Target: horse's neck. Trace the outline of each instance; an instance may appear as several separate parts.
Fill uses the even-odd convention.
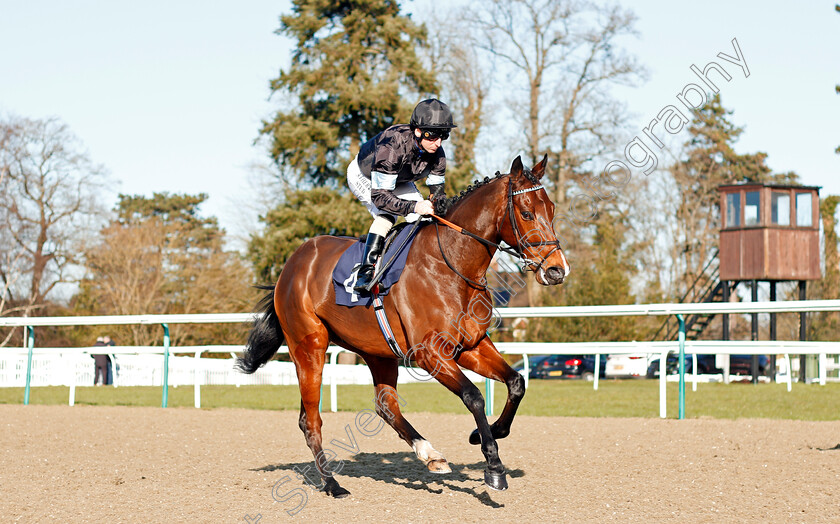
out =
[[[478,188],[455,208],[451,214],[453,222],[464,228],[498,244],[500,235],[499,228],[506,212],[506,187],[505,179],[498,179]]]
[[[467,231],[494,243],[498,243],[500,239],[499,226],[502,222],[505,211],[504,182],[501,180],[478,189],[466,200],[460,203],[447,218],[452,222]],[[470,277],[484,275],[497,249],[467,236],[450,231],[449,240],[442,240],[447,253],[457,253],[463,268],[473,273]]]

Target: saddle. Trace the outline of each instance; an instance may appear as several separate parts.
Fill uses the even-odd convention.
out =
[[[426,222],[402,223],[392,228],[386,238],[384,250],[377,265],[375,276],[379,283],[379,296],[387,295],[390,289],[399,279],[404,268],[406,259],[416,234]],[[349,307],[362,306],[370,306],[373,302],[372,296],[368,294],[360,295],[353,290],[357,277],[357,273],[360,266],[364,249],[365,237],[361,237],[344,251],[333,271],[332,276],[336,299],[336,304]]]

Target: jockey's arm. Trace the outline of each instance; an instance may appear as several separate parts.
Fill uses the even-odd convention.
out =
[[[417,213],[421,215],[428,215],[434,213],[434,206],[430,200],[424,200],[418,201],[401,199],[393,194],[392,190],[376,189],[372,189],[371,193],[373,204],[381,211],[391,214],[401,216],[405,216],[411,213]]]
[[[401,216],[405,216],[414,211],[415,205],[414,201],[400,199],[393,192],[396,186],[397,175],[373,170],[371,178],[372,183],[371,196],[372,203],[381,211],[391,214]]]
[[[413,212],[416,202],[414,201],[401,199],[393,194],[392,190],[384,189],[371,189],[371,200],[378,210],[394,215],[401,216],[405,216]]]

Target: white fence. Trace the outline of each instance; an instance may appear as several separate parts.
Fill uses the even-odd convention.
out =
[[[291,363],[272,362],[253,375],[243,375],[233,371],[231,360],[199,358],[203,352],[239,352],[242,346],[200,346],[169,348],[167,334],[164,347],[108,347],[120,367],[115,385],[165,385],[167,381],[171,385],[193,385],[195,389],[196,407],[200,407],[200,385],[219,383],[254,384],[296,384],[296,378]],[[27,388],[26,403],[30,385],[69,385],[72,406],[76,385],[93,383],[93,363],[89,356],[91,352],[101,353],[102,348],[35,348],[32,337],[25,337],[29,346],[22,349],[0,348],[0,385],[20,387],[22,380]],[[753,303],[681,304],[523,308],[501,308],[493,312],[502,318],[537,317],[684,315],[699,313],[722,314],[840,311],[840,300],[788,301]],[[840,342],[761,341],[757,342],[725,341],[687,341],[683,346],[687,353],[714,354],[754,354],[819,355],[819,383],[825,384],[827,370],[837,368],[826,356],[840,354]],[[45,326],[138,324],[160,324],[168,331],[167,324],[253,322],[254,314],[206,314],[202,315],[143,315],[96,317],[66,317],[0,318],[0,327],[19,326],[30,328]],[[596,362],[608,354],[648,353],[660,355],[660,365],[665,366],[667,354],[681,349],[679,342],[635,342],[583,343],[501,343],[496,345],[503,353],[527,356],[535,354],[595,354]],[[331,386],[332,411],[337,410],[337,383],[372,383],[365,366],[342,366],[335,362],[340,348],[330,348],[331,359],[325,370],[325,382]],[[665,417],[666,373],[660,371],[660,416]],[[493,402],[490,381],[486,381],[487,409],[491,411]],[[401,382],[418,380],[410,375],[401,367]],[[189,353],[195,357],[169,357],[170,352]],[[695,374],[692,381],[696,390],[698,380]],[[592,387],[598,388],[598,373]],[[120,373],[125,373],[124,382],[120,381]],[[786,380],[790,390],[790,371]],[[166,390],[164,386],[164,408],[166,404]],[[471,379],[480,380],[476,374]]]
[[[233,353],[244,351],[244,346],[196,346],[169,348],[173,352],[195,352],[194,357],[170,356],[168,360],[168,377],[163,372],[165,347],[115,346],[106,347],[113,364],[113,386],[163,386],[165,382],[170,386],[193,386],[195,393],[195,408],[201,408],[201,385],[298,385],[295,365],[290,362],[270,361],[253,374],[244,374],[235,370]],[[30,367],[27,349],[7,348],[0,352],[0,387],[27,387],[27,368],[30,386],[70,386],[68,403],[72,406],[75,402],[75,387],[94,385],[94,364],[91,354],[102,354],[104,347],[81,347],[77,348],[38,348],[33,350]],[[330,361],[324,368],[323,383],[331,388],[331,411],[337,411],[337,385],[369,385],[373,382],[369,369],[362,365],[344,365],[336,363],[338,354],[346,350],[332,345],[329,349]],[[433,379],[427,373],[414,367],[411,372],[404,368],[399,368],[398,383],[422,382]],[[231,353],[231,359],[201,358],[204,352]],[[473,382],[481,382],[485,378],[465,369],[466,376]],[[289,348],[283,345],[278,352],[287,353]]]

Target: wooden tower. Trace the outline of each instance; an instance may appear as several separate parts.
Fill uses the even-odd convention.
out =
[[[746,184],[720,186],[721,225],[719,254],[720,262],[720,279],[726,281],[798,281],[815,280],[821,278],[819,249],[820,245],[819,228],[819,187],[813,187],[748,183]]]
[[[728,301],[730,287],[727,282],[752,281],[752,302],[757,301],[757,281],[770,282],[770,301],[776,300],[776,281],[799,281],[799,300],[806,299],[806,281],[821,279],[819,220],[819,187],[746,183],[742,184],[720,186],[721,226],[719,252],[719,273],[724,294],[723,301]],[[800,340],[807,340],[806,313],[800,313]],[[770,339],[776,341],[776,314],[770,314]],[[752,314],[752,340],[758,340],[758,327],[757,314]],[[723,315],[723,339],[729,340],[729,315]],[[755,354],[752,360],[752,381],[757,382],[758,358]],[[805,381],[805,355],[800,357],[800,380]],[[771,370],[775,370],[775,355],[770,364]]]

